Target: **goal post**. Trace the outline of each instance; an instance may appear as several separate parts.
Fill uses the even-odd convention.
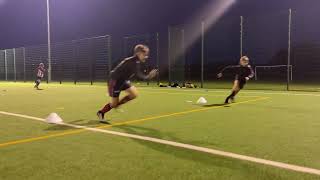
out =
[[[289,78],[291,82],[293,79],[293,66],[291,65],[287,66],[289,65],[271,65],[269,66],[255,66],[255,80],[258,80],[259,78],[259,71],[260,73],[259,69],[261,69],[273,71],[277,69],[281,69],[285,70],[289,69]]]

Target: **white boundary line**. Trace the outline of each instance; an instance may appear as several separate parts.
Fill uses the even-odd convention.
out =
[[[98,132],[108,134],[140,140],[147,141],[167,145],[191,150],[195,151],[202,152],[214,155],[226,157],[240,160],[247,161],[270,166],[276,167],[293,171],[311,174],[320,175],[320,170],[312,168],[306,167],[290,164],[279,162],[264,159],[248,156],[233,153],[229,152],[212,149],[193,145],[187,144],[171,141],[155,138],[144,136],[131,134],[101,129],[96,128],[92,128],[84,126],[76,125],[65,123],[60,123],[58,124],[79,129],[83,129],[94,132]],[[1,111],[0,110],[0,114],[17,117],[35,120],[45,122],[45,119],[31,116],[13,113]]]

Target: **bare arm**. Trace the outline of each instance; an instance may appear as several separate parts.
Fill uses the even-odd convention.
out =
[[[136,76],[141,79],[144,80],[149,80],[155,77],[156,75],[157,77],[158,71],[157,69],[154,69],[151,71],[150,72],[148,75],[146,75],[143,73],[142,72],[140,62],[139,62],[135,65],[137,66],[136,68],[137,72],[136,70]]]
[[[254,77],[255,74],[253,68],[249,65],[248,64],[249,71],[250,69],[250,74],[248,75],[248,79],[246,80],[248,80]]]
[[[217,76],[219,78],[221,78],[223,76],[223,72],[228,69],[230,69],[240,67],[240,65],[231,65],[227,66],[220,71]]]

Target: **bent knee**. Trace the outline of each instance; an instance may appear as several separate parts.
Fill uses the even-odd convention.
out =
[[[119,105],[119,103],[117,102],[112,102],[111,105],[112,108],[117,108]]]
[[[138,93],[134,93],[130,95],[131,100],[132,99],[134,99],[138,98]]]

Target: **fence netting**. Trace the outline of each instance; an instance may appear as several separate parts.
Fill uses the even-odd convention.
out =
[[[139,44],[147,45],[150,49],[150,52],[148,60],[144,64],[144,70],[147,74],[150,70],[155,69],[159,69],[159,73],[162,75],[164,72],[160,70],[159,53],[159,42],[159,33],[148,33],[146,34],[142,34],[127,36],[123,37],[122,41],[123,41],[122,55],[123,57],[124,58],[132,56],[134,51],[134,47]],[[160,81],[160,75],[159,77],[151,81],[153,81],[159,83]],[[142,80],[136,79],[133,80],[141,81]],[[145,83],[149,84],[149,80]]]
[[[209,88],[229,88],[232,84],[232,80],[234,79],[234,75],[228,71],[224,73],[224,77],[220,79],[217,78],[217,74],[225,67],[229,65],[236,65],[240,57],[241,46],[240,41],[240,17],[235,17],[231,18],[224,18],[216,23],[211,25],[207,23],[205,24],[208,26],[205,35],[205,43],[204,47],[205,51],[205,61],[204,76],[205,78],[204,87]]]
[[[243,17],[243,55],[248,55],[251,60],[251,64],[255,67],[256,72],[256,76],[253,82],[248,83],[248,88],[259,89],[286,90],[288,77],[287,76],[288,45],[289,19],[289,15],[287,10],[282,12],[274,13],[270,14],[251,17]]]
[[[173,25],[169,26],[168,32],[154,33],[148,33],[122,37],[122,50],[121,59],[132,55],[135,45],[140,44],[148,45],[151,50],[150,58],[144,66],[145,73],[154,68],[160,69],[160,75],[155,82],[167,85],[177,84],[182,87],[185,83],[192,83],[198,87],[230,89],[235,75],[227,71],[222,79],[217,79],[217,73],[227,65],[237,65],[242,55],[247,55],[255,71],[255,77],[247,85],[245,89],[320,91],[320,83],[318,78],[320,74],[320,27],[318,23],[319,12],[316,7],[307,11],[293,9],[252,16],[242,16],[238,17],[226,16],[213,23],[204,20],[187,24]],[[107,80],[111,69],[118,61],[111,61],[111,35],[56,43],[51,43],[51,51],[52,81],[59,82],[63,81],[90,83]],[[9,81],[33,81],[35,77],[35,70],[39,63],[45,63],[48,68],[48,45],[37,45],[10,49],[0,50],[0,80]],[[168,53],[164,59],[164,54]]]
[[[101,36],[99,37],[95,37],[69,41],[54,43],[51,44],[51,74],[53,82],[72,82],[77,83],[81,82],[88,83],[92,83],[102,81],[107,81],[111,67],[111,36]],[[39,63],[44,63],[47,69],[49,65],[48,56],[48,45],[36,45],[34,46],[29,46],[17,48],[2,50],[0,52],[0,80],[13,81],[34,81],[36,74],[36,69]],[[46,73],[45,79],[47,80],[48,74]]]
[[[320,35],[319,37],[320,28],[318,18],[320,14],[319,10],[316,7],[312,9],[308,9],[308,11],[292,10],[292,40],[291,63],[293,67],[293,80],[290,86],[290,90],[295,90],[320,91],[320,83],[319,79],[320,75]]]

